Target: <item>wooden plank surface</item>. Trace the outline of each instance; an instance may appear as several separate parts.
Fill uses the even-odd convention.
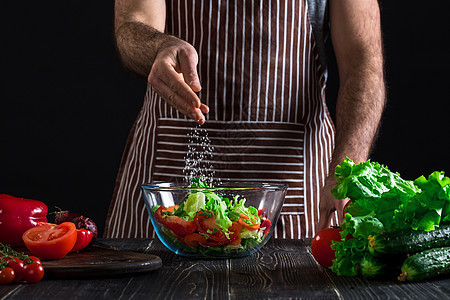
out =
[[[0,286],[0,299],[157,299],[450,299],[450,276],[417,283],[407,283],[399,282],[394,279],[379,280],[370,280],[360,277],[347,278],[338,276],[318,265],[311,256],[308,241],[273,239],[260,251],[244,258],[212,260],[186,258],[175,255],[167,249],[156,239],[129,239],[101,240],[122,250],[143,252],[159,256],[164,264],[161,268],[147,274],[111,276],[105,278],[56,280],[47,279],[35,284],[17,284]]]
[[[42,263],[45,270],[45,277],[50,278],[64,279],[71,278],[88,278],[149,272],[159,269],[162,265],[161,259],[156,255],[127,251],[103,248],[96,244],[78,253],[70,253],[63,258],[58,260],[43,261]]]

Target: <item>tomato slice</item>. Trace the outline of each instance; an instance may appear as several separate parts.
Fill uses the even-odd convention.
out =
[[[194,221],[198,232],[204,234],[209,235],[208,242],[212,242],[212,246],[217,246],[228,243],[229,241],[224,233],[220,228],[215,222],[215,217],[213,213],[209,211],[199,211],[194,218]]]
[[[250,220],[249,221],[249,217],[243,214],[241,214],[239,219],[238,220],[238,221],[243,227],[248,229],[248,230],[252,231],[256,230],[260,228],[260,222],[259,217],[252,215]]]
[[[59,259],[65,256],[75,245],[77,238],[77,232],[75,224],[69,222],[65,222],[58,225],[54,224],[45,224],[31,228],[24,233],[22,237],[27,248],[35,255],[43,259]]]
[[[265,228],[264,230],[264,234],[267,235],[269,231],[272,224],[270,220],[268,219],[264,219],[261,224],[260,227],[262,228],[260,229]]]
[[[242,225],[238,222],[232,222],[232,226],[229,229],[230,233],[229,237],[230,241],[229,245],[236,245],[240,243],[241,241],[240,232],[241,234],[242,229]]]
[[[183,240],[185,244],[192,248],[194,248],[198,246],[199,245],[207,245],[207,241],[206,241],[205,237],[200,234],[196,233],[192,233],[190,234],[185,236]]]
[[[192,221],[187,221],[179,217],[175,216],[167,216],[165,220],[165,226],[167,227],[173,232],[177,235],[183,237],[189,234],[194,233],[196,229],[196,224]]]
[[[196,229],[196,224],[192,221],[187,221],[177,216],[169,215],[165,215],[164,212],[168,212],[167,208],[161,205],[155,212],[155,218],[157,221],[165,226],[178,236],[184,237],[189,234],[194,233]]]

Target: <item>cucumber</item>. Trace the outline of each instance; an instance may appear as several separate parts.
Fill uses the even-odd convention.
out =
[[[369,251],[372,255],[379,256],[402,254],[411,254],[433,248],[450,246],[450,224],[442,224],[434,230],[430,231],[414,230],[400,230],[391,232],[387,232],[373,236],[369,236]]]
[[[450,274],[450,247],[441,247],[427,250],[417,253],[407,258],[404,262],[401,267],[401,274],[397,277],[401,281],[418,281],[440,275],[446,274]]]
[[[380,275],[384,275],[387,271],[387,263],[381,259],[374,256],[370,254],[366,254],[361,261],[359,265],[359,267],[361,274],[362,275],[367,278],[371,278],[376,277]]]
[[[359,265],[360,274],[367,278],[371,278],[383,276],[384,277],[393,275],[398,273],[400,269],[402,262],[406,259],[406,255],[397,256],[393,256],[377,257],[367,253],[362,259]]]

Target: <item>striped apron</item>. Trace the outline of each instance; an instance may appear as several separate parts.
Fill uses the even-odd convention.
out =
[[[167,0],[166,32],[191,43],[199,53],[198,70],[203,89],[199,94],[200,99],[211,108],[202,129],[207,132],[213,149],[212,157],[208,158],[217,178],[236,181],[261,181],[271,183],[285,183],[289,185],[287,196],[274,233],[275,238],[291,238],[312,237],[318,228],[320,191],[325,179],[334,144],[334,127],[325,104],[325,79],[310,25],[306,0],[283,1],[257,0],[212,1],[206,0]],[[179,113],[158,96],[149,85],[143,106],[129,136],[118,175],[115,190],[108,214],[104,236],[116,238],[137,237],[153,237],[154,233],[140,190],[140,184],[156,181],[178,181],[184,177],[185,159],[190,142],[189,135],[196,124]]]

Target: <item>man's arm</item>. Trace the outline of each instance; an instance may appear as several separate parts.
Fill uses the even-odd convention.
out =
[[[330,14],[330,31],[338,67],[340,84],[336,107],[336,126],[335,149],[333,154],[328,177],[321,196],[319,229],[330,227],[330,216],[336,209],[340,217],[346,201],[334,199],[329,191],[335,186],[334,173],[335,166],[348,157],[356,162],[368,160],[385,105],[385,94],[382,41],[380,25],[380,13],[377,0],[330,0],[329,4]]]
[[[156,92],[165,100],[182,113],[202,124],[204,120],[203,113],[208,113],[208,107],[202,104],[195,93],[201,90],[201,87],[196,69],[198,61],[197,53],[194,47],[188,43],[170,35],[164,34],[166,8],[164,0],[115,0],[115,20],[114,28],[116,45],[122,61],[125,67],[148,81]]]

